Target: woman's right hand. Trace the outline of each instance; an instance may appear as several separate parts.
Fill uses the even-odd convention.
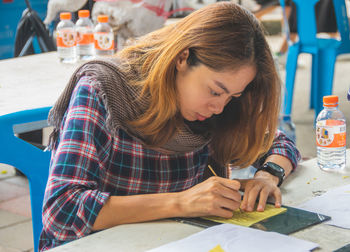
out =
[[[179,192],[180,215],[183,217],[216,216],[227,218],[231,218],[234,210],[239,209],[241,201],[241,196],[239,192],[240,186],[240,182],[235,180],[231,180],[224,178],[213,176],[203,182],[196,185],[191,188],[181,192]]]

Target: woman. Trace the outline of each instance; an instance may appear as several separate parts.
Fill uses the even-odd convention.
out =
[[[257,210],[263,212],[268,195],[274,197],[276,208],[281,206],[281,193],[278,186],[284,177],[263,165],[252,180],[227,180],[226,164],[230,163],[244,167],[255,162],[261,165],[268,162],[281,166],[286,176],[296,167],[300,155],[293,143],[280,133],[275,134],[279,109],[280,85],[269,48],[260,25],[251,13],[232,3],[222,2],[198,10],[177,23],[145,36],[122,51],[114,59],[87,63],[75,72],[70,82],[50,113],[49,120],[56,129],[51,138],[52,156],[50,174],[44,201],[43,218],[43,228],[39,249],[44,250],[87,235],[94,231],[121,224],[147,221],[178,216],[188,217],[213,215],[229,218],[237,208],[252,212],[257,198],[259,198]],[[218,175],[205,180],[209,163]],[[242,203],[239,190],[245,191]]]

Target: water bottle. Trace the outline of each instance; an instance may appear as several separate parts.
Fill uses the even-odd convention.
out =
[[[342,112],[338,108],[338,96],[335,95],[323,96],[323,104],[324,108],[317,117],[316,122],[316,133],[317,155],[317,163],[319,167],[323,170],[330,171],[337,171],[341,172],[344,171],[346,162],[346,120]]]
[[[57,49],[58,55],[60,62],[67,63],[75,63],[76,61],[76,37],[75,26],[73,22],[71,20],[71,13],[67,12],[63,12],[61,13],[60,14],[60,20],[61,20],[58,24],[56,29],[57,33],[56,35],[57,45]]]
[[[104,15],[99,15],[97,19],[98,20],[98,24],[96,26],[94,30],[94,38],[95,52],[96,56],[109,56],[114,54],[114,47],[115,49],[114,40],[114,36],[113,31],[111,27],[108,23],[108,16]]]
[[[77,45],[76,50],[77,48],[77,55],[78,59],[87,60],[92,59],[94,55],[94,45],[93,24],[89,17],[91,15],[90,14],[89,10],[80,10],[78,13],[79,18],[76,23]]]

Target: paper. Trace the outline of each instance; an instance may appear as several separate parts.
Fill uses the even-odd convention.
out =
[[[237,225],[244,226],[248,227],[263,220],[279,214],[287,211],[287,209],[282,207],[280,208],[275,208],[275,206],[270,204],[267,204],[264,212],[259,212],[255,211],[251,212],[242,212],[239,210],[234,211],[233,213],[233,217],[229,219],[218,217],[204,217],[204,219],[222,223],[236,224]]]
[[[316,197],[303,204],[301,204],[298,208],[327,215],[332,219],[324,223],[327,224],[349,229],[350,229],[350,185],[345,186],[339,187],[331,190],[320,196],[316,196]]]
[[[294,252],[309,251],[319,246],[317,245],[318,244],[273,232],[268,232],[250,228],[229,224],[220,224],[206,229],[198,233],[192,235],[184,239],[166,244],[160,247],[151,250],[148,252],[193,252],[216,251],[235,252],[240,251],[259,252],[263,251],[276,252]],[[214,249],[220,249],[218,250],[212,250]]]

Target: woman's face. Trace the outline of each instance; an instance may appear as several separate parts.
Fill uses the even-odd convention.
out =
[[[210,69],[202,64],[193,67],[189,67],[186,62],[187,57],[177,61],[177,69],[176,84],[180,109],[182,115],[186,120],[191,121],[197,120],[202,121],[210,117],[214,114],[221,114],[226,104],[230,101],[232,97],[239,97],[248,85],[254,78],[256,74],[256,69],[254,65],[244,65],[237,69],[230,71],[217,72]]]

